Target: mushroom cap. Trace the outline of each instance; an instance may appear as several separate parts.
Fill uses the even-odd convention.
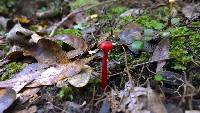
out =
[[[104,51],[105,52],[109,52],[112,48],[113,46],[111,41],[104,41],[100,43],[99,49]]]

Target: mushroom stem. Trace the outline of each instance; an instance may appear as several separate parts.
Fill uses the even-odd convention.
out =
[[[107,67],[108,53],[112,48],[113,46],[111,41],[104,41],[100,44],[99,49],[104,51],[104,54],[102,60],[102,70],[101,68],[102,72],[101,87],[103,89],[105,89],[108,83],[107,78]]]
[[[102,59],[102,70],[101,68],[102,72],[101,85],[102,89],[105,89],[108,83],[107,78],[107,64],[108,56],[108,52],[104,51],[104,55]]]

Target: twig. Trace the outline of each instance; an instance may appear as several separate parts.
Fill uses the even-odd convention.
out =
[[[131,68],[133,68],[147,64],[148,64],[161,61],[169,60],[170,58],[166,59],[160,60],[155,60],[142,63],[138,64],[132,66]]]
[[[97,4],[89,6],[79,8],[73,11],[66,16],[67,17],[62,18],[62,20],[54,25],[53,24],[53,28],[49,36],[50,37],[52,37],[54,34],[57,28],[62,25],[65,21],[69,19],[69,17],[70,17],[75,14],[86,11],[92,8],[100,6],[106,4],[116,1],[114,0],[112,1],[107,1]]]
[[[129,80],[132,84],[133,80],[132,82],[132,77],[129,71],[129,69],[127,61],[127,56],[125,48],[122,46],[124,51],[124,56],[126,69],[126,74],[127,72]]]

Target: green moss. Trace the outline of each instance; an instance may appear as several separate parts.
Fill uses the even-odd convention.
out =
[[[160,7],[152,11],[154,12],[150,13],[152,14],[150,15],[158,20],[167,21],[169,17],[169,10],[168,6],[164,6]]]
[[[141,16],[136,19],[136,23],[140,24],[149,29],[152,29],[161,30],[166,26],[164,24],[156,20],[153,20],[151,17],[147,16]]]
[[[170,53],[170,57],[174,58],[175,60],[172,64],[174,65],[172,66],[174,69],[178,69],[185,70],[187,66],[187,64],[193,60],[195,60],[195,58],[200,51],[200,33],[198,33],[198,31],[191,30],[185,27],[179,27],[175,28],[171,28],[167,30],[171,32],[170,36],[171,36]]]
[[[22,69],[22,64],[21,63],[13,62],[12,63],[8,63],[10,64],[5,65],[5,69],[6,69],[4,73],[3,74],[0,79],[1,81],[9,79],[13,76],[12,75],[18,72]]]
[[[195,21],[197,22],[192,22],[192,26],[196,26],[200,27],[200,21]]]
[[[118,16],[127,10],[129,9],[126,7],[115,5],[111,5],[113,6],[109,6],[106,11],[106,14],[101,16],[100,17],[101,20],[106,21],[112,20],[116,17],[120,17]]]
[[[108,13],[116,15],[120,15],[121,14],[127,10],[129,9],[127,7],[114,5],[115,6],[111,6],[108,10]]]
[[[70,86],[68,87],[62,87],[59,92],[58,91],[57,97],[61,99],[69,99],[71,102],[74,98],[74,96],[73,96],[75,92],[74,88]]]
[[[36,31],[37,29],[37,25],[32,25],[28,27],[30,28],[29,29],[33,31]]]
[[[82,6],[88,5],[91,4],[89,5],[94,4],[100,3],[96,0],[76,0],[70,3],[70,5],[71,9],[73,10],[78,8]]]
[[[120,18],[119,24],[121,25],[125,25],[135,20],[135,17],[131,16],[127,16]]]
[[[15,8],[14,7],[16,3],[16,0],[0,0],[0,12],[7,13],[16,11],[15,10]]]
[[[69,29],[59,28],[55,33],[56,35],[61,34],[66,34],[75,36],[80,37],[81,35],[81,31],[77,29]]]

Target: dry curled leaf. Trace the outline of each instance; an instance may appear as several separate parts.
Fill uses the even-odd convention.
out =
[[[16,99],[16,93],[13,89],[7,88],[3,89],[0,89],[0,113],[3,113],[5,109],[6,110]]]
[[[36,87],[44,85],[52,85],[56,83],[61,80],[68,78],[66,77],[71,77],[79,73],[83,67],[85,63],[85,61],[83,60],[79,60],[72,62],[65,65],[58,66],[54,67],[51,67],[46,70],[39,75],[40,76],[35,77],[35,80],[25,87]]]
[[[42,38],[37,41],[36,45],[31,48],[26,50],[26,54],[29,54],[36,58],[36,59],[39,63],[48,64],[63,64],[68,63],[68,59],[65,52],[64,52],[59,44],[51,40],[43,38]]]
[[[166,61],[164,60],[169,59],[169,38],[165,38],[161,40],[156,47],[156,48],[153,53],[152,59],[150,60],[155,61],[159,61],[157,64],[156,72],[162,71],[163,66],[166,64]]]
[[[79,50],[77,49],[84,51],[88,48],[88,45],[87,44],[82,38],[73,36],[71,35],[56,35],[55,38],[57,40],[62,41],[68,44],[74,48],[74,49]]]
[[[43,64],[31,64],[27,66],[22,70],[22,71],[13,76],[13,78],[5,81],[0,81],[0,87],[3,88],[9,87],[15,90],[17,93],[28,84],[31,82],[44,71],[44,69],[48,67],[47,65]]]
[[[75,87],[83,87],[84,86],[89,82],[92,71],[91,67],[90,67],[86,65],[82,68],[81,72],[74,76],[68,78],[68,82]]]

